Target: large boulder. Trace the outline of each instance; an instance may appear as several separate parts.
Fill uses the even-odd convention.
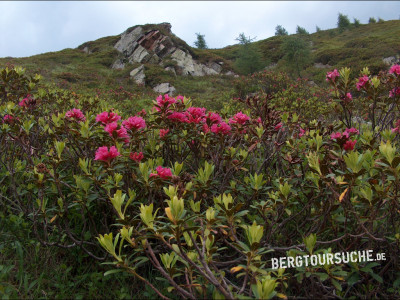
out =
[[[167,94],[171,96],[176,92],[176,89],[168,83],[161,83],[153,88],[154,91],[161,94]]]

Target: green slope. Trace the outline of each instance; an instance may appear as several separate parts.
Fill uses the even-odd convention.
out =
[[[110,67],[119,54],[113,47],[119,38],[119,34],[84,43],[75,49],[66,49],[56,52],[51,52],[24,58],[0,58],[0,66],[11,64],[25,67],[28,73],[38,73],[42,75],[46,82],[53,83],[65,88],[70,88],[76,91],[93,93],[97,90],[108,91],[122,88],[137,97],[151,99],[156,95],[149,86],[145,87],[136,85],[129,75],[134,66],[120,70],[114,70]],[[369,66],[372,73],[389,67],[383,63],[382,58],[400,55],[400,21],[395,20],[380,23],[364,25],[339,33],[338,29],[325,30],[313,34],[301,36],[311,44],[313,62],[331,66],[326,68],[317,68],[312,64],[304,71],[304,75],[318,83],[323,83],[325,74],[329,69],[347,66],[352,68],[353,72],[357,72],[365,66]],[[191,78],[192,77],[173,76],[158,65],[145,64],[145,70],[147,81],[152,83],[163,82],[169,82],[176,88],[178,93],[191,96],[200,105],[210,105],[214,108],[220,108],[219,102],[229,100],[234,94],[232,86],[234,78],[227,76],[211,76]],[[192,48],[172,33],[171,37],[176,44],[190,52],[193,57],[200,62],[215,61],[223,61],[225,70],[234,69],[234,62],[238,56],[239,45],[230,46],[220,49],[209,49],[203,50]],[[275,69],[284,71],[282,44],[289,36],[275,36],[270,38],[252,43],[262,56],[263,66],[276,64]],[[162,29],[154,25],[149,24],[142,26],[148,29]],[[91,49],[90,55],[82,50],[87,46]]]

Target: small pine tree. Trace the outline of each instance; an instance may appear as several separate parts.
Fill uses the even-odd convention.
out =
[[[311,51],[309,43],[298,37],[293,36],[286,39],[282,46],[282,50],[285,54],[284,59],[288,68],[296,72],[299,77],[301,77],[301,71],[312,62],[311,55]]]
[[[296,32],[297,34],[301,34],[308,35],[309,33],[305,28],[298,26],[297,25]]]
[[[288,35],[288,33],[286,29],[281,25],[277,25],[275,29],[275,36],[283,36]]]
[[[370,17],[369,20],[370,21],[367,23],[372,24],[376,23],[376,19],[374,17]]]
[[[253,73],[260,70],[263,66],[261,63],[261,56],[259,52],[255,49],[253,44],[250,44],[257,38],[246,37],[244,33],[240,33],[237,39],[235,40],[239,42],[240,46],[238,54],[238,57],[235,62],[235,66],[239,73],[246,74]]]
[[[337,23],[339,31],[339,32],[343,32],[345,30],[350,28],[350,21],[348,17],[349,16],[344,15],[340,13],[339,13],[338,17],[338,21]]]
[[[360,20],[356,18],[354,18],[354,22],[353,23],[354,27],[356,27],[356,28],[360,26]]]
[[[205,35],[199,34],[201,33],[196,33],[197,39],[194,43],[195,46],[199,49],[206,49],[208,48],[205,40]]]
[[[316,26],[316,32],[320,32],[321,30],[319,26]]]

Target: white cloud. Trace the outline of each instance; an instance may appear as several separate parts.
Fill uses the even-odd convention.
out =
[[[370,16],[386,20],[399,18],[400,2],[388,1],[335,1],[214,1],[105,1],[69,2],[52,1],[0,2],[0,25],[3,30],[0,39],[0,57],[9,56],[27,56],[45,52],[61,50],[65,48],[74,48],[85,42],[106,36],[119,34],[131,26],[149,23],[171,22],[174,33],[192,46],[198,32],[204,34],[209,47],[219,48],[236,43],[235,38],[242,32],[258,40],[267,38],[274,35],[276,25],[282,25],[291,33],[295,33],[297,25],[304,27],[310,32],[315,32],[316,25],[323,29],[336,28],[338,12],[348,15],[351,21],[356,17],[363,23],[367,23]]]

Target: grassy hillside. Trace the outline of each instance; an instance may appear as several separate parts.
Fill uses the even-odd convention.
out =
[[[51,52],[24,58],[0,58],[0,66],[11,64],[25,67],[28,73],[38,73],[42,75],[46,82],[53,83],[64,88],[70,88],[76,91],[94,93],[99,91],[108,92],[121,89],[131,94],[131,100],[140,102],[139,99],[154,99],[155,94],[149,86],[139,86],[130,78],[129,73],[136,65],[120,70],[114,70],[109,68],[119,55],[113,47],[119,39],[119,35],[101,38],[95,41],[86,42],[75,49],[66,49],[56,52]],[[354,73],[368,65],[373,73],[388,67],[381,60],[386,57],[400,55],[400,43],[398,39],[400,35],[400,21],[396,20],[364,25],[340,33],[337,29],[324,30],[313,34],[301,36],[310,43],[312,50],[312,62],[303,72],[304,76],[322,84],[327,70],[346,66],[351,67]],[[153,83],[169,82],[177,89],[177,93],[191,96],[198,105],[205,105],[217,109],[221,107],[221,102],[227,101],[234,96],[233,84],[234,78],[227,76],[212,76],[192,78],[173,75],[157,65],[145,64],[146,81]],[[229,46],[221,49],[209,49],[203,50],[192,48],[172,33],[171,37],[176,44],[190,52],[194,58],[203,63],[216,60],[223,61],[223,66],[225,70],[234,69],[234,62],[238,58],[240,45]],[[252,43],[261,54],[263,67],[274,64],[276,70],[285,71],[286,67],[282,59],[285,53],[281,50],[281,45],[289,36],[276,36]],[[155,28],[163,32],[163,28],[148,24],[143,26],[145,30]],[[316,63],[326,65],[326,68],[314,67]],[[83,50],[87,46],[92,53],[87,53]]]

